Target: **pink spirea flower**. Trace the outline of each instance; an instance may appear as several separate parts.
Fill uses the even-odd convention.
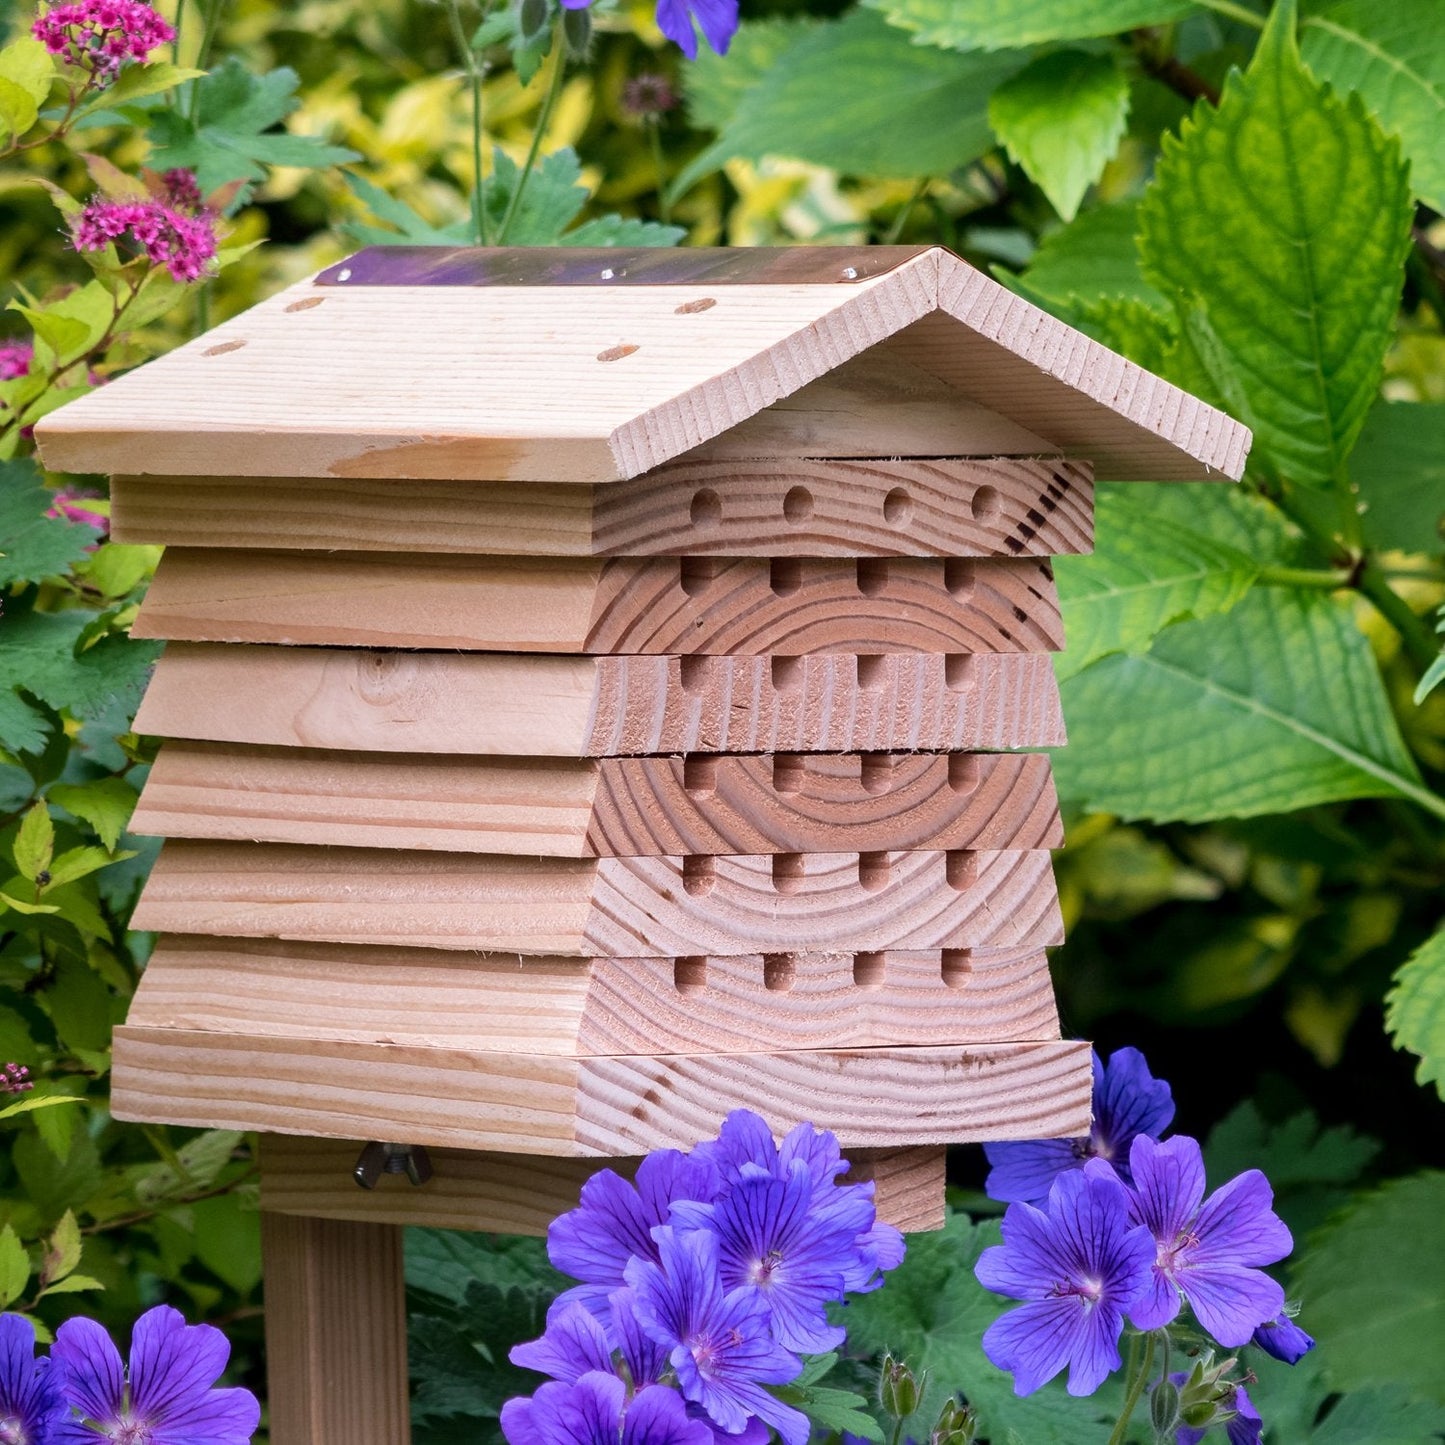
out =
[[[112,83],[126,61],[145,62],[153,50],[175,39],[175,29],[149,5],[137,0],[78,0],[74,3],[53,5],[33,22],[32,33],[54,55],[61,57],[70,65],[90,73],[95,83],[103,86]]]
[[[34,356],[34,348],[32,343],[21,341],[0,342],[0,381],[14,380],[26,376],[29,372]]]
[[[176,168],[164,172],[160,178],[164,202],[173,209],[187,213],[196,213],[204,210],[205,202],[194,172],[184,168]]]
[[[105,514],[94,509],[91,504],[98,499],[92,494],[66,488],[56,492],[53,500],[46,512],[47,516],[87,525],[96,528],[104,535],[109,530],[109,519]]]
[[[28,1067],[11,1062],[0,1065],[0,1094],[19,1094],[29,1091],[33,1086],[30,1081]]]
[[[120,201],[99,195],[92,197],[73,225],[73,243],[79,251],[98,251],[127,237],[155,265],[164,265],[177,282],[193,282],[205,275],[217,249],[214,220],[209,214],[188,215],[157,201]]]

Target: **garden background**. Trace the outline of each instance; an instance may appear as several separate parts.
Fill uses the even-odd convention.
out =
[[[261,1296],[253,1153],[244,1136],[115,1124],[106,1113],[107,1046],[148,950],[124,925],[155,845],[123,831],[151,753],[128,728],[154,648],[125,636],[156,551],[104,542],[104,479],[46,477],[29,457],[28,424],[49,407],[368,243],[655,244],[943,243],[1062,317],[1247,421],[1257,440],[1244,486],[1103,486],[1097,555],[1059,563],[1070,649],[1059,661],[1071,746],[1055,760],[1070,836],[1059,870],[1070,942],[1053,959],[1065,1033],[1141,1047],[1180,1100],[1176,1126],[1205,1139],[1212,1178],[1264,1166],[1298,1242],[1285,1277],[1321,1347],[1294,1371],[1261,1371],[1268,1440],[1414,1445],[1445,1433],[1445,1113],[1445,702],[1435,625],[1445,588],[1445,18],[1438,0],[1304,2],[1262,40],[1263,0],[749,0],[729,54],[688,61],[662,40],[649,5],[597,3],[565,24],[545,1],[425,4],[418,0],[186,0],[174,62],[206,78],[159,70],[82,118],[66,143],[37,144],[54,97],[16,50],[0,58],[0,271],[9,309],[0,323],[0,907],[0,1061],[28,1065],[40,1098],[78,1098],[0,1121],[0,1302],[52,1328],[80,1309],[119,1329],[160,1297],[229,1331],[237,1379],[261,1387]],[[500,1400],[535,1383],[503,1362],[508,1343],[537,1333],[553,1284],[534,1245],[418,1233],[409,1246],[419,1442],[490,1441]],[[916,1242],[902,1272],[849,1316],[859,1349],[891,1346],[979,1405],[988,1438],[1038,1445],[1103,1439],[1107,1410],[1072,1412],[1049,1390],[1015,1412],[977,1340],[1000,1306],[971,1279],[972,1258],[994,1236],[979,1150],[952,1159],[956,1214],[946,1235]],[[157,275],[120,328],[98,319],[93,281],[40,177],[78,201],[141,169],[193,168],[207,193],[235,182],[219,279],[190,287]],[[0,36],[25,36],[34,11],[0,4]]]

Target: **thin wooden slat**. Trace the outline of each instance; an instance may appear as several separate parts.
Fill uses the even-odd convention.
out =
[[[436,1148],[429,1151],[434,1177],[419,1188],[400,1175],[383,1175],[374,1191],[360,1190],[350,1176],[363,1141],[307,1138],[269,1133],[260,1140],[262,1208],[279,1214],[544,1237],[554,1217],[577,1206],[583,1183],[603,1166],[631,1178],[639,1161],[636,1157],[610,1159],[603,1165],[587,1160]],[[878,1217],[908,1233],[942,1228],[944,1207],[943,1151],[933,1146],[896,1150],[852,1150],[849,1157],[852,1167],[842,1182],[873,1180]]]
[[[970,853],[831,854],[577,860],[173,840],[162,849],[134,913],[133,927],[155,931],[617,958],[855,950],[1044,946],[1064,941],[1051,855],[1043,850]]]
[[[1048,655],[825,654],[800,658],[695,658],[508,656],[174,643],[160,659],[136,719],[136,730],[157,736],[270,745],[419,753],[585,757],[700,752],[820,752],[1002,749],[1057,746],[1065,741],[1057,684]]]
[[[411,1439],[402,1232],[394,1224],[300,1217],[263,1210],[261,1217],[270,1441],[275,1445],[405,1445]]]
[[[1056,1041],[979,1045],[599,1059],[388,1047],[322,1040],[265,1038],[126,1026],[116,1029],[113,1113],[120,1119],[347,1138],[389,1138],[428,1145],[534,1154],[609,1157],[691,1145],[715,1132],[734,1108],[754,1108],[780,1133],[805,1120],[837,1133],[844,1148],[890,1148],[1005,1139],[1076,1137],[1088,1132],[1092,1070],[1088,1043]]]
[[[203,548],[337,550],[346,552],[574,557],[968,557],[1065,555],[1093,548],[1093,468],[1082,460],[1010,458],[762,458],[707,460],[688,458],[607,486],[491,482],[123,475],[112,482],[112,534],[117,541]]]
[[[139,835],[574,857],[744,853],[1056,848],[1063,844],[1062,828],[1048,757],[1028,754],[814,754],[578,760],[408,756],[171,740],[161,746],[128,828]]]
[[[1061,649],[1064,635],[1050,565],[1040,560],[819,559],[508,559],[173,548],[163,558],[132,631],[133,635],[193,641],[400,647],[603,654],[797,654],[815,652],[1035,652]]]
[[[273,1037],[320,1038],[363,1043],[575,1056],[839,1048],[1045,1039],[1059,1035],[1047,961],[1041,949],[804,953],[772,956],[598,959],[461,954],[441,950],[163,936],[148,964],[128,1016],[130,1025]]]

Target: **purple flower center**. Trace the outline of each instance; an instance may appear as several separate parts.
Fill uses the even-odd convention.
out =
[[[1085,1278],[1077,1280],[1067,1280],[1057,1284],[1051,1292],[1054,1298],[1079,1298],[1088,1306],[1095,1306],[1102,1301],[1105,1291],[1105,1286],[1102,1280],[1094,1278]]]
[[[13,1415],[0,1420],[0,1445],[27,1445],[27,1440],[22,1421]]]
[[[753,1263],[748,1276],[751,1283],[761,1286],[766,1286],[771,1282],[773,1274],[785,1262],[781,1250],[773,1249]]]
[[[152,1440],[152,1432],[149,1424],[126,1417],[121,1419],[114,1428],[110,1438],[114,1445],[149,1445]]]

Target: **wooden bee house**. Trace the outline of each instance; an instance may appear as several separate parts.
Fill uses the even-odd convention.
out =
[[[50,467],[114,474],[114,536],[168,547],[134,631],[169,641],[136,723],[164,741],[132,826],[167,839],[134,921],[162,935],[115,1049],[115,1111],[120,1118],[261,1130],[275,1445],[404,1441],[406,1398],[399,1223],[540,1232],[598,1165],[708,1136],[734,1107],[835,1129],[895,1223],[923,1229],[941,1220],[944,1143],[1079,1134],[1089,1127],[1089,1046],[1061,1040],[1044,950],[1063,939],[1050,852],[1063,841],[1046,749],[1065,740],[1049,653],[1064,644],[1049,558],[1090,548],[1093,480],[1237,478],[1249,437],[1236,423],[1043,314],[944,250],[887,247],[764,251],[368,250],[52,416],[39,427]],[[417,1164],[400,1146],[426,1146],[433,1177],[359,1191],[350,1176],[368,1140],[373,1165]]]

